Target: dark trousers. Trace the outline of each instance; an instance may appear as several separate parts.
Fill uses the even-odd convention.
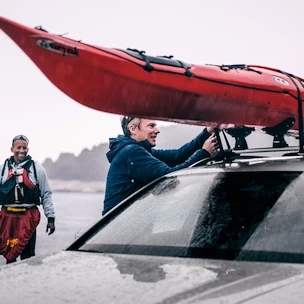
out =
[[[36,230],[35,230],[32,236],[27,245],[23,251],[20,255],[21,260],[29,258],[33,256],[35,256],[35,252],[36,238]],[[6,261],[6,264],[12,263],[17,261],[15,260],[17,259],[10,261]]]

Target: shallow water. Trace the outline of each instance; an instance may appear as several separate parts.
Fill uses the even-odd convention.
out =
[[[103,193],[77,193],[57,192],[53,194],[53,199],[56,217],[55,223],[56,227],[56,231],[51,235],[49,235],[45,232],[47,220],[43,212],[42,207],[39,207],[41,214],[41,220],[37,229],[36,252],[36,256],[57,252],[69,246],[73,241],[78,230],[100,219],[103,206]],[[5,259],[0,255],[0,265],[5,264]]]

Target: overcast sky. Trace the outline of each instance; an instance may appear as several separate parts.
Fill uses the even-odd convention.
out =
[[[150,55],[173,55],[177,59],[196,64],[237,64],[241,63],[263,65],[281,69],[304,77],[303,0],[256,0],[252,1],[240,0],[186,0],[155,0],[151,1],[133,0],[106,1],[102,0],[55,0],[49,1],[27,0],[0,0],[0,15],[31,27],[40,25],[51,33],[60,34],[68,33],[68,37],[81,40],[87,43],[114,48],[134,48],[145,50]],[[1,138],[0,162],[10,155],[11,138],[20,133],[27,135],[30,140],[30,154],[42,163],[47,156],[55,161],[61,152],[70,152],[78,155],[83,148],[91,148],[120,133],[119,116],[104,113],[89,109],[73,101],[52,84],[10,38],[0,31],[0,66]]]

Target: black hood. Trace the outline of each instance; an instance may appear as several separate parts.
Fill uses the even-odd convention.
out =
[[[146,149],[150,152],[152,148],[152,146],[149,142],[148,140],[142,141],[140,142],[135,140],[130,137],[122,135],[118,135],[118,137],[116,138],[110,138],[109,141],[109,147],[110,151],[106,154],[107,157],[109,162],[111,163],[116,154],[124,147],[127,145],[136,144],[143,146]]]

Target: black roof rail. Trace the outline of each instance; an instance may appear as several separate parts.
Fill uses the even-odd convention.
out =
[[[283,159],[288,156],[294,156],[298,155],[299,147],[297,146],[288,147],[278,148],[267,147],[263,148],[253,148],[242,150],[237,150],[227,149],[219,152],[213,156],[203,159],[195,163],[188,168],[190,168],[207,165],[209,163],[218,162],[222,161],[224,163],[229,163],[233,161],[242,159],[265,158],[270,158],[274,156],[268,155],[270,156],[252,155],[255,153],[281,152],[283,153],[280,157]],[[283,152],[292,152],[290,153],[285,153]]]
[[[286,146],[288,147],[276,148],[270,147],[252,148],[247,149],[243,150],[238,150],[235,152],[242,154],[251,154],[256,153],[273,152],[287,152],[291,151],[294,152],[299,151],[299,147],[297,146]]]

